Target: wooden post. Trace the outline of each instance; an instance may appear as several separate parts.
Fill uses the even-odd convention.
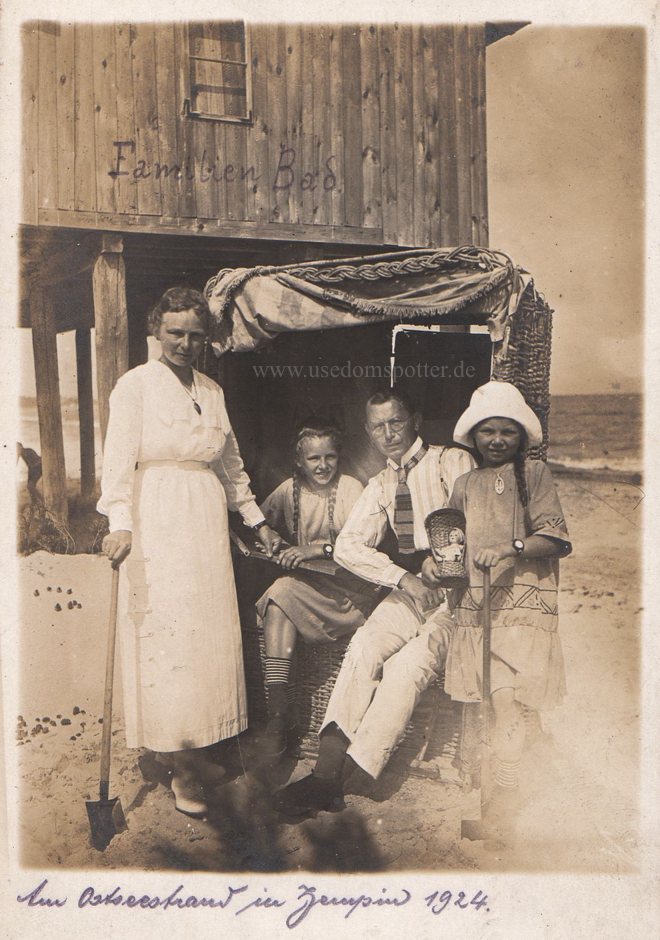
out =
[[[105,439],[109,415],[109,396],[118,379],[128,368],[128,328],[125,267],[123,256],[123,243],[121,237],[107,234],[103,236],[101,250],[93,270],[93,289],[96,336],[97,392],[102,440]]]
[[[94,428],[92,370],[91,343],[91,334],[88,328],[76,329],[76,361],[80,442],[81,480],[81,494],[84,499],[93,496],[95,484],[95,451]]]
[[[129,369],[145,363],[148,359],[148,349],[147,336],[145,329],[144,321],[142,317],[134,315],[128,319],[128,337],[129,359]]]
[[[57,336],[54,311],[51,302],[47,300],[42,289],[33,287],[30,296],[30,309],[42,463],[44,501],[45,507],[59,523],[68,522],[68,511],[61,408],[57,354]]]

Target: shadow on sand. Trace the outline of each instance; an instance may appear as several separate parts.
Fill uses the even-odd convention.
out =
[[[291,829],[273,808],[273,794],[288,778],[296,761],[288,760],[275,769],[260,769],[253,759],[248,739],[237,746],[216,749],[208,754],[226,771],[223,783],[205,791],[210,812],[204,820],[190,820],[190,850],[164,836],[154,844],[152,857],[159,868],[189,871],[281,872],[302,869],[311,871],[354,872],[383,870],[385,866],[377,846],[360,814],[353,807],[336,814],[326,814],[294,824],[300,837],[292,849]],[[140,768],[145,779],[152,787],[160,784],[169,787],[169,770],[148,753],[140,758]],[[291,857],[294,852],[301,859],[298,865]],[[289,838],[282,837],[288,829]]]

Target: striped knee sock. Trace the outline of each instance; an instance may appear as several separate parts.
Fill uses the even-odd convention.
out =
[[[287,658],[270,657],[266,657],[265,664],[265,679],[267,687],[273,684],[288,684],[291,670],[291,660]]]
[[[493,779],[496,784],[505,789],[514,789],[518,787],[519,783],[519,777],[520,761],[504,761],[495,755],[493,763]]]
[[[289,710],[288,698],[289,694],[289,678],[291,666],[291,661],[285,658],[267,657],[265,663],[265,676],[267,695],[267,709],[270,717],[286,715]]]

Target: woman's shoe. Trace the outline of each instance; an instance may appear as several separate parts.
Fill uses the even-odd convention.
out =
[[[227,772],[225,768],[211,759],[206,753],[195,753],[194,766],[194,772],[199,778],[203,787],[207,789],[222,785],[227,782]]]
[[[175,807],[177,811],[194,818],[201,818],[207,815],[208,807],[204,799],[202,788],[193,778],[178,774],[172,776],[171,787],[175,800]]]

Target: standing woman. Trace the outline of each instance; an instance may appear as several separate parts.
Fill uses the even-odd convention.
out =
[[[238,734],[248,726],[240,628],[228,530],[227,509],[239,511],[247,525],[254,527],[268,554],[272,554],[281,540],[267,525],[251,491],[219,385],[193,368],[206,339],[210,315],[206,299],[196,290],[178,287],[167,290],[149,316],[149,327],[161,345],[161,357],[134,368],[120,378],[110,397],[110,418],[105,442],[100,512],[108,516],[110,532],[103,541],[103,550],[115,567],[121,563],[119,627],[127,745],[166,753],[172,765],[172,789],[178,811],[203,816],[207,808],[200,780],[206,766],[202,748]]]

